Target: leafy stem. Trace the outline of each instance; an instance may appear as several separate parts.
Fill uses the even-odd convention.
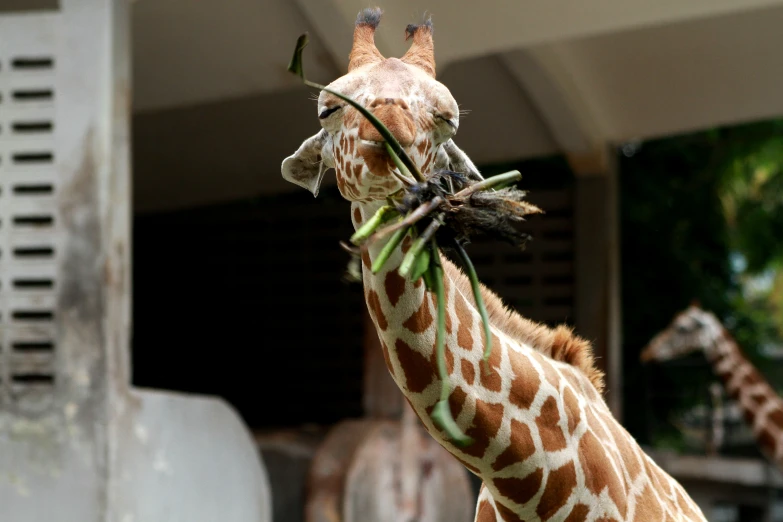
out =
[[[437,368],[441,383],[441,389],[440,398],[432,415],[433,421],[455,442],[464,446],[472,443],[472,439],[462,432],[453,417],[448,402],[450,391],[449,380],[445,360],[445,319],[446,307],[445,292],[443,280],[444,274],[436,241],[433,237],[430,243],[431,253],[431,265],[432,277],[437,305],[437,327],[436,340]]]
[[[488,361],[492,348],[492,341],[490,324],[486,307],[481,292],[479,280],[474,266],[463,246],[455,241],[454,248],[464,264],[469,280],[470,280],[475,302],[483,323],[485,342],[485,348],[483,356],[485,373],[489,373]]]

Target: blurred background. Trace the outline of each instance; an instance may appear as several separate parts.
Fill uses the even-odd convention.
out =
[[[76,268],[58,257],[62,250],[15,232],[17,209],[38,196],[37,216],[47,204],[64,209],[56,173],[73,163],[73,155],[57,153],[77,129],[56,119],[70,116],[68,94],[95,84],[95,122],[108,112],[121,127],[93,126],[104,140],[126,148],[126,156],[97,159],[126,165],[128,188],[115,210],[127,213],[126,251],[118,255],[130,269],[121,300],[128,308],[127,340],[117,348],[128,360],[125,377],[101,368],[105,387],[122,378],[134,387],[221,398],[236,411],[237,430],[249,432],[265,464],[273,521],[304,521],[313,464],[334,428],[349,419],[397,422],[403,407],[369,327],[361,287],[341,280],[348,258],[337,244],[352,234],[348,208],[329,173],[318,197],[282,180],[279,163],[319,128],[313,93],[285,70],[298,34],[310,32],[305,61],[308,78],[325,84],[345,73],[355,16],[366,4],[351,0],[231,0],[199,2],[176,0],[0,0],[0,279],[1,362],[6,368],[8,419],[39,418],[70,392],[59,384],[72,379],[65,325],[61,279]],[[783,521],[783,476],[762,456],[737,404],[721,389],[709,391],[718,380],[701,351],[668,363],[641,365],[638,355],[646,343],[694,300],[716,314],[775,390],[783,387],[783,116],[783,0],[742,0],[659,2],[609,0],[590,6],[575,0],[540,2],[400,0],[386,6],[375,44],[386,57],[405,52],[404,27],[432,14],[438,75],[466,112],[455,140],[486,176],[518,168],[531,201],[546,211],[523,225],[534,239],[522,253],[498,243],[477,241],[470,250],[481,279],[523,315],[551,325],[567,323],[592,342],[607,377],[607,403],[626,428],[699,501],[710,521]],[[49,340],[13,345],[13,329],[31,318],[14,315],[17,300],[31,297],[51,315],[31,319],[52,327]],[[36,271],[42,255],[55,268],[49,285],[15,285],[14,269]],[[718,449],[711,443],[716,409],[726,433]],[[29,392],[43,405],[36,411],[14,406]],[[209,417],[196,413],[181,436],[203,428]],[[55,220],[52,246],[71,241]],[[79,78],[81,59],[104,64]],[[26,175],[28,189],[15,190],[20,171]],[[86,107],[91,101],[85,93],[71,106]],[[13,363],[34,369],[13,374]]]

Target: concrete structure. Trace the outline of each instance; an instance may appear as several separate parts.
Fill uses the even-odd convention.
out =
[[[131,208],[129,11],[126,1],[63,0],[56,9],[12,12],[0,3],[0,494],[3,519],[23,522],[52,519],[89,522],[158,520],[181,521],[270,521],[271,511],[268,478],[251,436],[233,409],[220,399],[138,389],[130,386]]]

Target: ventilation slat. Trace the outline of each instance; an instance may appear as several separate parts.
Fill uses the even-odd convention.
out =
[[[13,134],[28,136],[30,135],[45,134],[50,134],[53,130],[53,123],[50,121],[43,121],[29,120],[27,121],[15,121],[11,123],[11,130]]]
[[[32,71],[51,70],[54,65],[54,59],[49,56],[27,56],[23,57],[16,57],[11,60],[11,69],[14,71]]]
[[[17,184],[12,187],[12,193],[19,196],[30,195],[51,195],[54,191],[54,185],[50,183],[40,183],[36,184]]]
[[[0,261],[1,265],[0,281],[0,401],[12,401],[29,411],[33,407],[37,411],[52,405],[57,378],[57,277],[58,211],[57,191],[59,179],[57,166],[54,109],[56,56],[38,49],[6,55],[8,48],[0,48],[0,143]]]
[[[51,102],[54,97],[54,93],[53,89],[29,88],[31,89],[15,89],[11,91],[11,97],[12,101],[21,103],[32,102]]]
[[[12,253],[13,257],[18,260],[51,260],[54,256],[55,250],[53,246],[42,244],[33,244],[26,246],[18,246],[13,248]]]

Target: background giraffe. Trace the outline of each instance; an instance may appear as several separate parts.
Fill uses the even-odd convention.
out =
[[[469,281],[455,265],[444,259],[447,318],[446,361],[453,390],[449,399],[454,419],[475,442],[463,449],[452,444],[429,419],[442,385],[435,369],[435,300],[420,281],[415,284],[396,273],[407,243],[394,254],[379,273],[368,270],[380,247],[372,247],[363,256],[363,278],[366,301],[379,336],[388,370],[430,434],[483,481],[475,519],[481,521],[557,521],[706,520],[679,484],[659,468],[615,420],[601,396],[603,375],[594,367],[591,347],[565,327],[551,329],[534,323],[507,309],[496,295],[482,287],[492,323],[493,349],[487,374],[480,364],[484,347],[479,315],[473,304]],[[374,32],[380,20],[380,9],[365,9],[357,19],[348,73],[330,84],[330,89],[349,95],[372,110],[406,149],[425,176],[444,168],[480,177],[473,163],[451,140],[459,125],[459,107],[447,88],[436,81],[431,22],[406,27],[406,36],[414,41],[403,58],[384,58],[374,45]],[[394,167],[371,124],[337,98],[322,91],[318,100],[318,114],[322,129],[282,163],[282,177],[317,194],[326,168],[334,168],[340,193],[352,203],[351,215],[355,227],[372,215],[399,186],[391,171]]]
[[[642,362],[671,360],[698,350],[702,350],[714,371],[721,379],[729,396],[738,402],[746,421],[751,427],[757,443],[763,454],[783,471],[783,401],[743,353],[733,338],[714,314],[703,310],[694,304],[675,317],[669,327],[655,336],[641,354]]]

